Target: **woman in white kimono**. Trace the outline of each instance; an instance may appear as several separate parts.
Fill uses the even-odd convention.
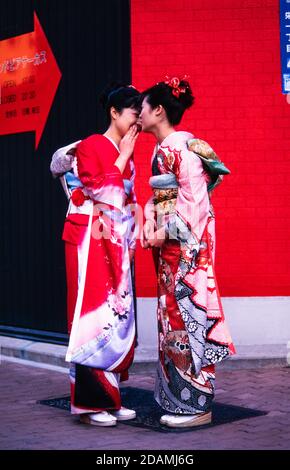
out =
[[[144,248],[160,248],[157,262],[159,357],[155,394],[155,399],[165,412],[161,419],[161,424],[170,427],[189,427],[209,424],[212,419],[211,408],[214,395],[215,364],[234,352],[232,341],[225,322],[214,270],[215,233],[214,224],[214,215],[208,191],[213,189],[213,183],[209,174],[203,166],[200,155],[212,154],[209,145],[195,138],[191,133],[175,130],[175,125],[179,124],[186,109],[192,105],[193,98],[190,86],[186,79],[180,80],[176,77],[157,84],[142,93],[144,98],[140,117],[143,131],[153,134],[157,141],[152,160],[152,176],[149,181],[154,194],[145,207],[146,219],[142,244]]]

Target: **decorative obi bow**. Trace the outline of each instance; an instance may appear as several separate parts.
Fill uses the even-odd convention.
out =
[[[230,174],[230,170],[223,164],[209,144],[201,139],[194,138],[187,141],[187,145],[188,149],[198,155],[202,162],[203,166],[205,170],[210,176],[211,180],[208,184],[208,191],[212,191],[217,185],[221,183],[224,175]]]

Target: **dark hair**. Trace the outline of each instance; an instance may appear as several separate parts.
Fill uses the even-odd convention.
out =
[[[104,89],[100,96],[99,100],[104,109],[105,109],[108,123],[110,122],[111,118],[110,111],[111,107],[115,108],[117,112],[121,113],[125,108],[131,108],[135,109],[139,112],[141,112],[141,96],[140,92],[133,87],[125,84],[121,82],[113,82]]]
[[[168,120],[171,125],[175,125],[179,124],[186,109],[192,106],[194,99],[190,85],[187,80],[180,80],[179,87],[183,88],[184,92],[179,94],[179,96],[174,95],[174,88],[168,84],[164,82],[160,82],[144,91],[142,94],[143,99],[147,98],[148,104],[154,109],[161,104],[165,110]]]

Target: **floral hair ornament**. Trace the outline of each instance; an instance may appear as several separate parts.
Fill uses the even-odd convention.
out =
[[[183,81],[187,81],[189,78],[188,74],[187,76],[186,74],[182,79],[177,78],[179,77],[175,77],[169,78],[171,77],[166,76],[164,82],[166,84],[170,87],[172,88],[172,94],[178,99],[181,93],[185,93],[188,86],[179,84]]]

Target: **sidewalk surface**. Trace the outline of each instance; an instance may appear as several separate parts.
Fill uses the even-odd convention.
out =
[[[220,367],[225,370],[245,369],[282,367],[286,366],[290,348],[290,341],[289,344],[274,344],[252,345],[244,346],[236,345],[236,349],[237,353],[221,363]],[[67,346],[41,342],[33,340],[15,338],[6,336],[0,336],[1,355],[4,356],[14,357],[36,362],[49,364],[64,367],[68,367],[68,363],[65,361],[65,357]],[[156,347],[156,353],[154,355],[140,345],[135,350],[134,362],[132,367],[133,371],[144,371],[144,368],[155,370],[155,365],[157,358],[157,344]]]
[[[129,450],[137,449],[150,450],[156,449],[185,450],[212,449],[290,449],[290,367],[278,367],[270,369],[218,370],[216,385],[216,401],[266,411],[266,415],[185,433],[161,433],[146,429],[133,427],[120,423],[114,428],[101,428],[79,424],[78,417],[73,417],[66,411],[38,404],[38,400],[69,395],[69,386],[67,374],[56,370],[35,367],[27,363],[7,362],[3,357],[0,368],[0,392],[1,396],[0,411],[1,415],[0,432],[0,449],[24,449]],[[154,389],[154,372],[139,369],[138,373],[132,374],[125,385],[149,389]]]

